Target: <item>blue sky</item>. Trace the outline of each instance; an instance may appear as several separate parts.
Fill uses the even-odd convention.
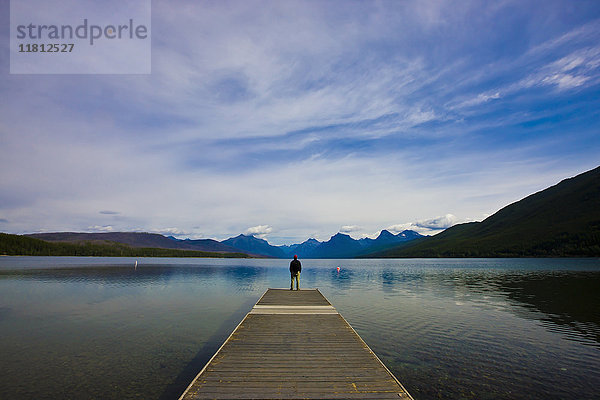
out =
[[[323,241],[340,230],[356,238],[375,235],[382,229],[411,229],[430,234],[456,223],[483,219],[506,205],[600,164],[600,3],[596,1],[252,1],[152,1],[152,73],[148,75],[9,75],[9,1],[2,0],[2,70],[0,80],[0,231],[14,233],[50,231],[151,231],[183,237],[224,239],[242,233],[253,233],[275,244],[288,244],[314,237]]]

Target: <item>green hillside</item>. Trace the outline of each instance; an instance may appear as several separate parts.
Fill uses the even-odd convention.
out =
[[[207,257],[230,258],[245,258],[249,255],[241,253],[227,253],[184,250],[157,248],[136,248],[126,245],[118,243],[103,243],[103,244],[87,242],[82,243],[50,242],[25,236],[0,233],[0,255],[57,256],[98,256],[121,257]]]
[[[534,256],[547,257],[571,257],[575,256],[592,257],[600,257],[600,167],[561,182],[556,185],[527,197],[500,210],[483,221],[457,225],[435,236],[416,240],[401,247],[396,247],[387,251],[369,255],[373,257],[530,257]]]

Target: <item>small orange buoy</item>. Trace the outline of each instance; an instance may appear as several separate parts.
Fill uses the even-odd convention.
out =
[[[340,272],[340,268],[339,265],[337,268],[337,272]]]

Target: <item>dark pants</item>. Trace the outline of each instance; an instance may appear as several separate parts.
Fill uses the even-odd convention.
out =
[[[290,290],[292,290],[294,285],[294,279],[296,283],[296,290],[299,290],[299,282],[300,272],[296,272],[298,273],[291,273],[291,283]]]

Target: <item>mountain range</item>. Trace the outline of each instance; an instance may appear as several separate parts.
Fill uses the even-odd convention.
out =
[[[250,235],[240,235],[219,242],[211,239],[192,240],[188,239],[179,239],[154,233],[132,232],[79,233],[71,232],[43,233],[23,235],[25,236],[50,242],[75,243],[83,244],[88,243],[103,245],[117,243],[136,248],[153,248],[200,251],[223,253],[243,253],[256,257],[289,258],[296,254],[301,258],[350,258],[388,248],[423,236],[416,232],[408,230],[395,235],[384,229],[376,239],[365,238],[357,240],[345,234],[339,233],[331,237],[328,241],[322,242],[312,238],[300,244],[273,246],[263,239]]]
[[[167,237],[156,233],[132,232],[114,232],[92,233],[58,232],[56,233],[40,233],[24,235],[30,237],[46,241],[53,242],[82,243],[89,242],[93,244],[101,244],[118,243],[130,246],[136,248],[156,248],[199,251],[220,252],[239,252],[239,250],[218,241],[210,239],[191,240],[191,239],[180,240],[171,236]]]
[[[167,250],[193,252],[208,252],[221,256],[231,256],[241,253],[255,257],[290,258],[295,254],[302,258],[407,257],[527,257],[600,256],[600,166],[524,198],[503,208],[483,221],[456,225],[434,236],[423,236],[411,230],[406,230],[395,235],[383,229],[376,239],[366,238],[356,240],[343,233],[337,233],[328,240],[322,242],[312,238],[302,243],[282,246],[273,246],[263,239],[243,234],[221,241],[206,239],[195,240],[174,238],[152,233],[127,232],[87,233],[60,232],[56,233],[39,233],[27,235],[0,234],[0,254],[27,254],[50,243],[85,245],[105,249],[97,250],[91,249],[87,252],[104,251],[112,246],[119,247],[109,251],[124,254],[131,249],[160,249],[162,255]],[[19,250],[24,238],[29,241]],[[11,250],[6,252],[9,241]]]
[[[356,240],[352,238],[347,234],[339,233],[333,236],[327,241],[321,242],[313,238],[299,244],[279,246],[271,246],[267,241],[252,236],[240,235],[235,238],[228,239],[222,242],[248,253],[265,255],[277,258],[290,258],[297,254],[299,258],[351,258],[388,248],[423,236],[411,230],[407,230],[395,235],[384,229],[376,239],[365,238]]]
[[[563,257],[571,256],[600,257],[600,166],[592,170],[562,181],[558,184],[536,193],[503,208],[483,221],[456,225],[432,237],[422,238],[400,246],[366,255],[370,257]]]

